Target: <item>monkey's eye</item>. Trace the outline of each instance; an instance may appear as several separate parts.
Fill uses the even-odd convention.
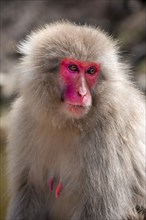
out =
[[[78,71],[78,67],[74,64],[72,64],[68,66],[68,69],[72,71],[73,72],[77,72]]]
[[[92,74],[91,75],[96,73],[96,71],[97,71],[95,67],[90,67],[87,71],[88,74]]]

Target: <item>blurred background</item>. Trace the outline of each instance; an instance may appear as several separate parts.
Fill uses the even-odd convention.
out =
[[[29,34],[29,32],[43,25],[57,20],[66,19],[82,24],[89,24],[99,26],[115,38],[119,39],[121,47],[120,52],[126,62],[130,63],[133,74],[133,78],[140,90],[141,90],[146,94],[146,0],[24,0],[26,1],[18,0],[1,0],[0,15],[0,21],[1,37],[0,46],[1,50],[0,59],[0,117],[0,220],[4,220],[5,216],[8,199],[6,191],[7,186],[6,182],[5,169],[6,162],[5,153],[7,129],[9,121],[8,118],[8,113],[12,102],[15,98],[16,94],[16,87],[18,83],[19,71],[18,73],[17,64],[21,55],[16,52],[16,45]]]

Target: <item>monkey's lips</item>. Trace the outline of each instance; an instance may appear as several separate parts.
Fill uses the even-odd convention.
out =
[[[79,118],[82,117],[88,112],[89,106],[80,105],[76,104],[69,103],[65,103],[65,107],[68,113],[72,115],[71,116]]]

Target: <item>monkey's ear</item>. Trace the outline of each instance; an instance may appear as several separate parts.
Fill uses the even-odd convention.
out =
[[[48,59],[48,65],[47,63],[48,68],[48,72],[53,73],[57,73],[59,70],[60,58],[55,57],[57,58]]]

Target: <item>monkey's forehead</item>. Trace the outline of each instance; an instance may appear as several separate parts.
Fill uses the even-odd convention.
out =
[[[114,73],[116,76],[116,73],[119,68],[118,58],[117,53],[116,45],[113,40],[98,28],[91,27],[86,25],[82,26],[67,22],[60,22],[62,23],[57,23],[45,26],[45,27],[30,34],[25,41],[22,42],[19,47],[19,51],[24,55],[24,65],[26,62],[28,67],[32,68],[32,65],[36,67],[37,66],[47,66],[49,60],[50,65],[54,66],[49,68],[51,69],[58,65],[62,59],[67,57],[70,58],[80,60],[80,61],[95,62],[101,65],[101,70],[109,74]]]
[[[37,54],[43,53],[49,54],[53,56],[57,55],[59,57],[69,57],[76,58],[80,60],[84,60],[93,61],[95,60],[104,53],[114,50],[114,45],[111,39],[105,34],[100,30],[96,28],[84,25],[84,26],[75,25],[75,24],[67,22],[58,23],[47,25],[43,28],[30,34],[25,41],[20,44],[19,50],[22,54],[26,55],[30,55],[35,52],[37,56]]]

